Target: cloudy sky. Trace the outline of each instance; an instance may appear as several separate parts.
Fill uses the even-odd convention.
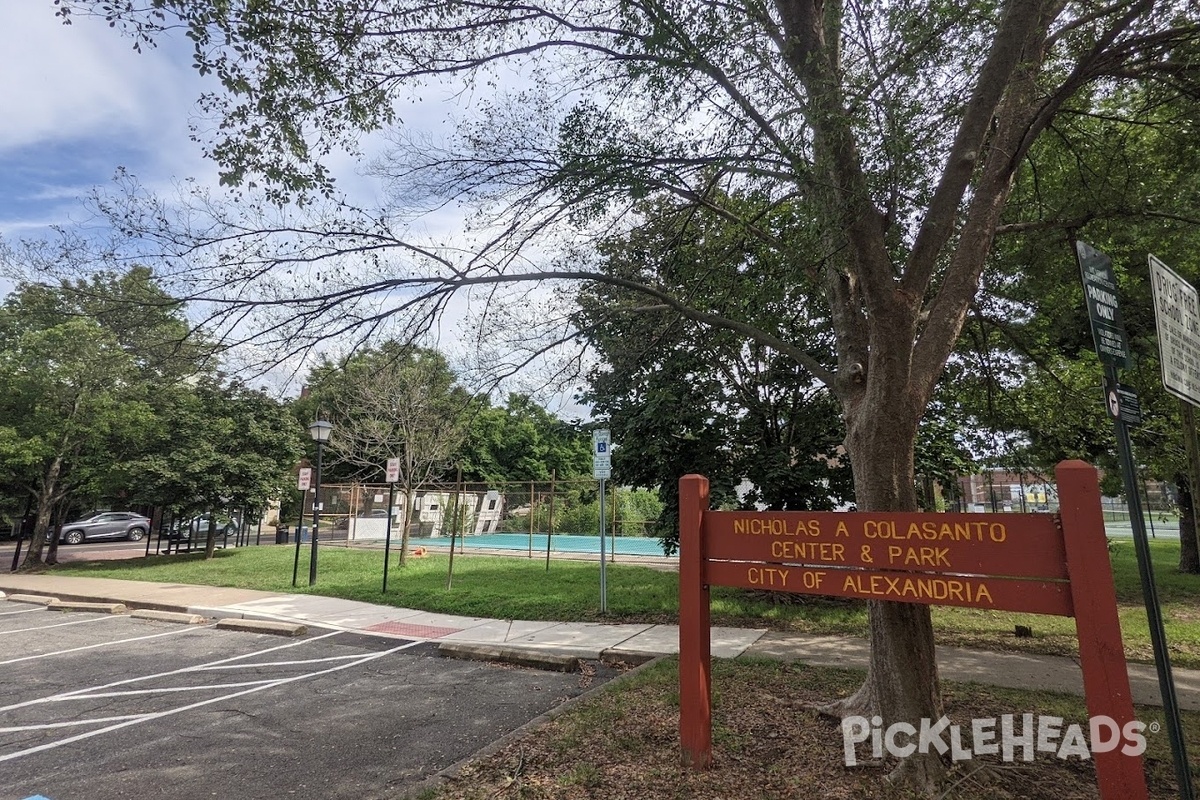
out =
[[[107,184],[118,167],[124,167],[154,183],[212,171],[201,161],[199,148],[188,140],[187,125],[201,83],[189,68],[185,48],[161,48],[138,54],[131,49],[131,43],[97,20],[79,19],[69,27],[61,25],[49,0],[6,2],[0,8],[0,82],[6,88],[0,122],[0,234],[7,238],[39,235],[49,224],[79,222],[87,218],[78,199],[96,185]]]
[[[98,20],[79,17],[66,27],[55,16],[52,0],[0,0],[0,84],[5,87],[0,125],[0,238],[10,241],[46,236],[51,225],[89,225],[90,216],[84,199],[94,188],[106,189],[118,168],[126,169],[146,185],[169,197],[173,182],[191,177],[215,185],[215,167],[203,159],[200,146],[189,138],[189,123],[196,119],[196,99],[203,90],[214,88],[192,70],[187,41],[166,41],[137,53],[128,39]],[[401,110],[406,123],[434,131],[457,114],[448,89],[440,99],[426,93],[422,101]],[[377,182],[362,175],[357,163],[347,158],[333,164],[341,189],[359,204],[372,206],[382,193]],[[447,319],[440,328],[439,347],[455,349],[457,324]],[[469,298],[460,298],[450,317],[462,319]],[[457,226],[452,219],[426,220],[436,228]],[[0,296],[12,287],[0,279]]]
[[[88,217],[81,198],[97,186],[106,187],[119,167],[127,170],[145,184],[169,195],[172,182],[188,178],[215,183],[215,167],[203,159],[200,146],[189,138],[189,123],[197,120],[196,101],[202,91],[218,88],[214,80],[200,78],[191,67],[189,43],[181,37],[135,53],[131,40],[99,20],[77,17],[66,27],[55,16],[52,0],[1,0],[0,5],[0,85],[5,86],[0,117],[0,237],[11,239],[42,234],[50,224],[86,223]],[[331,162],[342,189],[358,203],[373,205],[381,193],[376,181],[363,177],[357,163],[347,158]],[[406,122],[445,121],[446,110],[433,101],[407,107]]]

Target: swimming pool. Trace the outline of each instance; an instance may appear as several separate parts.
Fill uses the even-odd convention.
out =
[[[547,548],[547,534],[523,534],[513,533],[509,534],[490,534],[468,535],[455,540],[456,545],[460,542],[467,548],[529,551],[532,542],[532,552],[545,552]],[[658,539],[645,537],[606,537],[606,551],[621,555],[633,555],[663,557],[662,547]],[[551,551],[579,553],[600,553],[600,541],[598,536],[566,534],[552,534],[550,546]],[[450,547],[450,538],[444,536],[429,538],[410,537],[409,546]]]

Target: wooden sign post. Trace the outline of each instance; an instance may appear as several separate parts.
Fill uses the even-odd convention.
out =
[[[711,764],[711,674],[709,585],[877,600],[984,608],[1075,617],[1087,708],[1090,717],[1110,717],[1121,729],[1135,721],[1095,469],[1082,461],[1065,461],[1055,469],[1061,507],[1058,514],[963,514],[884,512],[721,512],[708,509],[708,480],[700,475],[685,475],[680,481],[680,730],[683,761],[701,770]],[[1148,797],[1141,756],[1126,755],[1116,748],[1094,753],[1099,787],[1103,800],[1137,800]]]

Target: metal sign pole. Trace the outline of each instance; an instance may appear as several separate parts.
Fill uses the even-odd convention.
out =
[[[1181,800],[1194,800],[1194,796],[1165,635],[1158,599],[1128,426],[1140,422],[1140,410],[1136,394],[1119,383],[1118,370],[1128,367],[1130,349],[1120,310],[1117,280],[1110,257],[1081,241],[1076,241],[1074,249],[1081,274],[1087,310],[1096,352],[1105,369],[1105,406],[1114,422],[1118,451],[1154,657]],[[1183,333],[1164,324],[1163,318],[1171,319],[1172,315],[1159,313],[1164,305],[1169,307],[1174,301],[1171,296],[1190,286],[1175,285],[1175,293],[1160,290],[1183,280],[1151,256],[1150,270],[1164,375],[1164,386],[1169,392],[1189,395],[1187,382],[1167,370],[1168,353],[1192,344]],[[1164,338],[1170,340],[1168,349],[1163,351]]]
[[[1133,531],[1133,536],[1159,685],[1166,725],[1172,751],[1180,799],[1195,800],[1179,709],[1153,571],[1140,494],[1137,489],[1135,466],[1127,423],[1118,415],[1114,420],[1118,452]],[[1116,369],[1106,366],[1106,373],[1111,385],[1117,385]]]
[[[387,588],[390,557],[390,547],[396,482],[399,480],[400,466],[400,457],[392,457],[387,460],[385,467],[385,479],[389,486],[388,504],[387,508],[385,540],[385,555],[383,576],[382,593],[386,594]]]
[[[313,520],[310,543],[309,586],[313,586],[316,582],[320,515],[322,508],[319,493],[321,488],[322,466],[322,456],[323,442],[318,440],[316,444],[316,454],[317,458],[314,488]]]
[[[607,603],[605,535],[605,479],[599,478],[599,522],[600,544],[600,613],[607,613]]]
[[[293,588],[297,585],[298,569],[301,547],[301,531],[304,519],[303,498],[307,496],[311,483],[311,468],[306,467],[299,470],[297,489],[303,493],[301,498],[300,522],[296,527],[296,536],[292,583]],[[179,549],[180,541],[176,540],[176,553]],[[168,543],[168,554],[170,551],[170,543]],[[316,496],[312,502],[316,504]]]
[[[609,429],[597,429],[592,432],[593,477],[599,481],[600,586],[600,612],[604,614],[607,610],[606,555],[605,530],[605,481],[611,476],[611,455],[610,450],[611,438]]]
[[[385,554],[382,589],[382,593],[386,594],[387,590],[389,564],[390,562],[390,547],[391,537],[395,487],[395,483],[389,483],[388,505],[386,521],[385,546]]]

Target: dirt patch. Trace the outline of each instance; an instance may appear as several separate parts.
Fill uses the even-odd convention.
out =
[[[777,799],[888,800],[913,796],[886,784],[894,759],[846,768],[839,724],[807,710],[807,704],[849,694],[861,680],[861,673],[774,662],[717,662],[714,666],[714,765],[701,774],[681,768],[678,731],[677,666],[668,660],[616,684],[490,756],[466,767],[455,779],[422,798],[443,800],[604,798],[608,800],[729,800],[733,798]],[[1005,763],[991,757],[955,764],[943,798],[963,800],[1072,800],[1098,797],[1092,762],[1073,758],[1061,760],[1043,752],[1032,762]],[[946,714],[956,722],[1008,713],[1052,714],[1082,723],[1085,717],[1078,699],[1046,694],[1018,693],[954,684],[946,689]],[[1170,766],[1152,740],[1146,761],[1154,798],[1174,798]],[[870,759],[869,746],[861,745],[859,758]]]

